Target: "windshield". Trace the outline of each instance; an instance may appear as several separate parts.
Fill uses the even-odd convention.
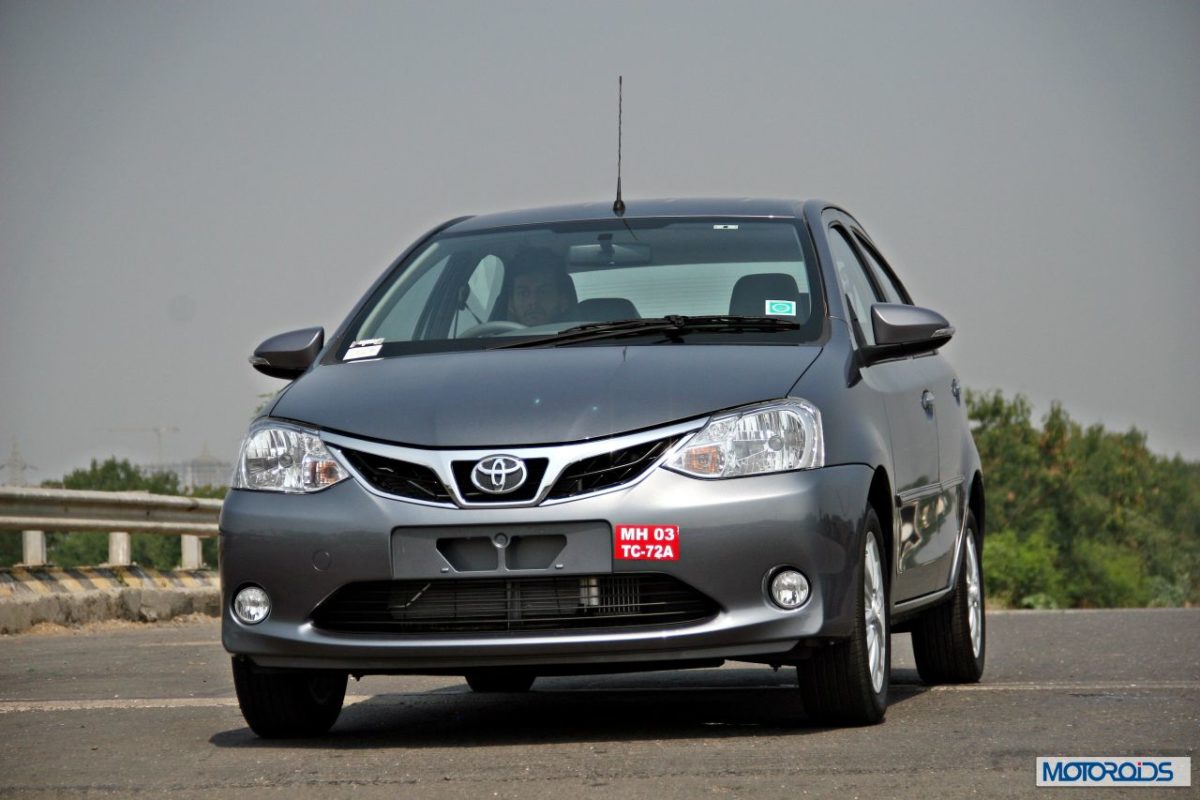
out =
[[[815,340],[821,333],[824,313],[818,279],[793,221],[694,219],[683,220],[613,221],[525,227],[436,237],[397,268],[356,317],[335,358],[350,360],[411,353],[484,348],[528,339],[533,346],[612,344],[602,334],[556,340],[554,334],[584,325],[673,317],[732,317],[732,322],[678,328],[687,334],[667,337],[653,325],[621,329],[620,345],[671,343],[788,344]],[[762,325],[763,318],[785,321],[792,325]]]

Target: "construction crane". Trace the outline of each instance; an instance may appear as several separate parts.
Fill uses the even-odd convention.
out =
[[[144,428],[111,428],[105,429],[109,432],[136,433],[152,433],[156,436],[157,450],[157,465],[161,467],[164,462],[163,446],[164,438],[167,434],[180,432],[179,427],[161,425],[157,426]]]

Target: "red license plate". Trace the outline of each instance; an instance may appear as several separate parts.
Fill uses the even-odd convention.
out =
[[[614,559],[619,560],[652,561],[673,561],[679,559],[680,547],[680,531],[677,525],[638,525],[620,524],[615,526],[614,535]]]

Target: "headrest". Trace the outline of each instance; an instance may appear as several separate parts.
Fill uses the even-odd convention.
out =
[[[810,309],[809,297],[808,293],[801,293],[793,276],[785,273],[764,273],[744,276],[737,281],[732,291],[729,314],[737,316],[771,316],[766,309],[767,301],[791,301],[796,303],[796,314],[795,321],[803,323],[808,317]]]
[[[526,274],[543,274],[546,280],[555,284],[567,299],[569,306],[573,308],[576,303],[577,293],[574,281],[568,273],[562,268],[561,263],[550,251],[543,248],[527,248],[520,251],[511,258],[506,268],[502,285],[489,317],[489,321],[510,319],[510,306],[514,283],[517,277]]]

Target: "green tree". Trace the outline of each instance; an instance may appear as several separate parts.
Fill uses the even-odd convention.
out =
[[[985,543],[985,569],[989,592],[995,600],[1016,606],[1107,607],[1111,606],[1178,605],[1200,601],[1196,577],[1200,561],[1200,465],[1158,456],[1148,451],[1145,434],[1135,429],[1118,434],[1097,425],[1081,428],[1057,402],[1043,418],[1040,428],[1033,424],[1030,403],[1020,395],[1010,399],[995,391],[987,393],[968,392],[968,412],[983,465],[987,498],[988,539]]]
[[[1067,601],[1057,563],[1059,556],[1057,549],[1043,530],[1022,534],[1010,529],[987,532],[984,548],[984,561],[990,599],[1005,606],[1023,608],[1061,608]]]
[[[21,561],[23,553],[22,534],[18,531],[0,531],[0,566],[5,566],[15,564]]]

